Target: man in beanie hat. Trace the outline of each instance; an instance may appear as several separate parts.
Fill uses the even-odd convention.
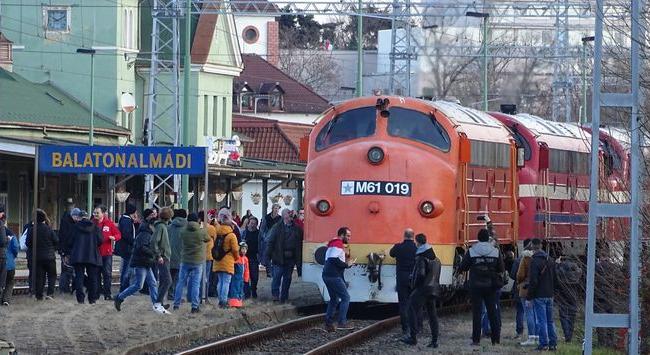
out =
[[[136,234],[135,221],[137,217],[137,212],[136,207],[132,204],[127,204],[124,214],[120,218],[118,222],[118,228],[121,234],[121,239],[116,242],[114,254],[120,256],[122,261],[120,271],[120,293],[130,285],[130,279],[132,272],[129,266],[133,248],[134,240]]]
[[[500,344],[500,325],[498,321],[496,304],[497,302],[497,292],[503,285],[503,279],[501,276],[504,270],[504,266],[503,259],[498,249],[490,243],[490,232],[486,229],[481,229],[478,234],[478,242],[473,245],[465,254],[459,269],[461,271],[470,271],[469,278],[469,285],[472,307],[473,320],[472,341],[472,345],[477,346],[480,344],[481,331],[481,314],[483,303],[485,305],[490,323],[492,345]]]

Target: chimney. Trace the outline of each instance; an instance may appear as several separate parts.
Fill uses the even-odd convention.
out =
[[[267,61],[273,65],[277,67],[279,62],[279,26],[278,22],[274,21],[268,21],[267,24]]]
[[[12,57],[12,48],[13,42],[9,41],[0,31],[0,68],[1,68],[7,71],[12,72],[12,66],[13,62]]]

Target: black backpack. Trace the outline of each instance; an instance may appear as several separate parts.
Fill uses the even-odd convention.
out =
[[[223,259],[227,253],[228,251],[224,250],[225,239],[226,235],[217,235],[213,247],[211,251],[212,256],[215,261],[219,261]]]

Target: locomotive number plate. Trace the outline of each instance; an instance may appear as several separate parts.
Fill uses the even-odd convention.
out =
[[[341,181],[341,195],[377,195],[400,196],[411,196],[411,183],[407,182],[374,181]]]

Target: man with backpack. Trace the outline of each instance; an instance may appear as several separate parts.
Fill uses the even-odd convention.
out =
[[[217,234],[212,251],[212,255],[214,260],[213,265],[213,271],[217,273],[218,279],[218,290],[219,306],[222,308],[228,308],[228,298],[231,280],[235,270],[235,263],[239,256],[239,246],[237,238],[231,226],[232,222],[232,217],[228,209],[220,209],[217,219],[219,225],[217,229]]]
[[[276,224],[270,232],[266,253],[268,258],[272,263],[272,294],[273,300],[283,303],[288,300],[289,289],[291,284],[294,265],[297,269],[298,278],[302,276],[302,253],[303,231],[295,225],[289,209],[282,210],[282,222]]]
[[[149,289],[149,294],[153,305],[153,309],[156,313],[163,314],[170,314],[158,301],[158,295],[157,282],[153,270],[160,258],[161,257],[154,252],[153,243],[154,226],[150,223],[155,214],[152,209],[146,209],[143,213],[144,220],[140,226],[134,242],[134,247],[131,259],[130,265],[133,269],[134,277],[130,286],[114,298],[114,303],[115,307],[119,312],[121,309],[121,305],[126,298],[141,290],[146,281]]]
[[[527,299],[532,300],[537,322],[537,328],[539,339],[539,344],[537,350],[542,351],[549,350],[553,351],[557,349],[557,339],[553,319],[553,300],[555,280],[555,266],[553,261],[543,249],[541,239],[535,238],[531,242],[533,250],[533,255],[530,267],[529,283]]]
[[[174,302],[174,310],[178,309],[180,305],[185,285],[189,288],[188,292],[190,296],[191,305],[191,313],[198,313],[200,300],[199,294],[199,290],[205,263],[205,246],[211,239],[206,232],[206,230],[201,228],[197,214],[191,213],[187,218],[187,225],[180,232],[180,268],[178,280],[175,287]]]

